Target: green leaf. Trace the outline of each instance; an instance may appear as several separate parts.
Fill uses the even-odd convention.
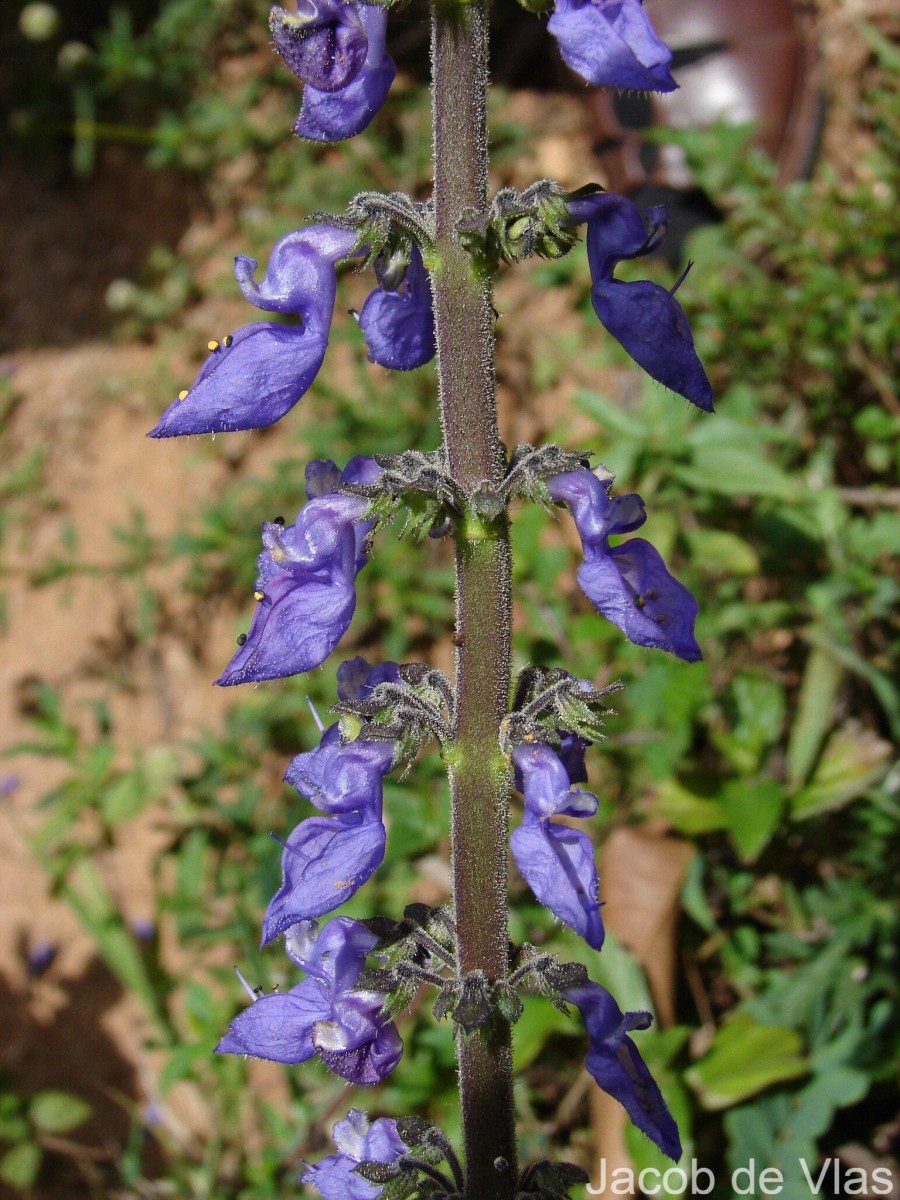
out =
[[[836,809],[861,796],[885,774],[891,754],[891,745],[854,721],[850,721],[831,736],[809,784],[791,798],[791,814],[796,819],[803,819]]]
[[[521,1072],[539,1056],[549,1038],[555,1034],[582,1036],[582,1030],[579,1023],[556,1008],[544,997],[535,996],[526,999],[523,1014],[515,1026],[513,1037],[513,1067],[516,1072]]]
[[[693,563],[701,570],[712,573],[728,575],[754,575],[760,572],[760,560],[755,548],[742,538],[728,531],[699,528],[685,531],[685,537],[689,546]]]
[[[843,673],[843,668],[833,655],[823,648],[814,647],[808,657],[798,699],[797,715],[792,726],[787,753],[787,772],[789,788],[793,791],[799,789],[807,779],[832,719],[833,705]]]
[[[674,780],[667,780],[659,785],[651,805],[653,815],[662,817],[677,831],[690,835],[696,835],[717,831],[726,827],[726,817],[722,807],[716,800],[698,796]]]
[[[724,495],[744,495],[765,497],[793,502],[802,498],[805,489],[798,480],[768,459],[761,457],[759,449],[717,445],[702,445],[697,447],[690,466],[674,466],[671,471],[681,482],[698,490]]]
[[[30,1190],[36,1179],[40,1169],[42,1158],[41,1148],[33,1142],[26,1142],[14,1147],[0,1159],[0,1178],[13,1187],[23,1191]]]
[[[92,1114],[92,1107],[79,1097],[59,1090],[47,1090],[35,1096],[29,1107],[29,1116],[37,1128],[44,1133],[65,1133],[84,1123]]]
[[[731,781],[724,786],[721,793],[721,802],[729,837],[743,862],[753,862],[768,843],[778,825],[784,811],[786,800],[780,784],[770,777],[754,781],[741,779]]]
[[[638,441],[646,441],[652,432],[643,417],[625,410],[619,405],[599,393],[586,391],[578,391],[573,398],[574,405],[582,411],[593,417],[601,424],[622,437]]]
[[[796,1031],[775,1026],[758,1025],[748,1013],[738,1013],[719,1029],[707,1054],[684,1074],[685,1080],[697,1094],[705,1109],[716,1110],[730,1107],[774,1084],[798,1077],[808,1070],[801,1037]]]

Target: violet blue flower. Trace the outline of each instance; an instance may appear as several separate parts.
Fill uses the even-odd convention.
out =
[[[305,89],[300,113],[293,129],[297,134],[312,141],[333,142],[357,135],[366,128],[385,101],[396,72],[396,65],[386,51],[387,8],[354,0],[353,4],[342,7],[354,7],[367,39],[365,59],[360,69],[346,84],[336,89],[327,90],[308,84]]]
[[[687,273],[687,269],[670,291],[647,279],[628,282],[614,279],[613,272],[618,262],[639,257],[652,251],[666,239],[668,212],[662,205],[647,210],[649,233],[638,209],[630,200],[612,193],[594,193],[568,201],[569,218],[572,223],[587,221],[587,250],[592,279],[591,297],[596,314],[606,329],[649,376],[707,412],[713,412],[713,391],[696,351],[687,317],[674,295]]]
[[[681,1157],[682,1151],[677,1127],[650,1072],[629,1035],[631,1031],[648,1028],[652,1022],[651,1014],[643,1012],[622,1013],[612,995],[597,983],[589,982],[584,985],[567,989],[562,996],[579,1009],[585,1024],[590,1042],[586,1063],[587,1070],[602,1089],[622,1104],[634,1125],[648,1136],[664,1154],[677,1162]]]
[[[523,822],[511,835],[511,850],[518,869],[540,902],[583,937],[594,949],[600,949],[604,938],[599,901],[599,887],[592,843],[584,833],[551,821],[554,816],[586,817],[594,815],[599,801],[592,793],[572,788],[570,778],[560,757],[545,743],[521,743],[513,752],[513,762],[522,779],[525,810]]]
[[[275,48],[293,74],[305,84],[324,92],[332,92],[344,88],[358,76],[364,65],[368,47],[368,37],[354,5],[346,0],[299,0],[295,14],[279,6],[272,7],[269,20]]]
[[[362,519],[369,503],[365,498],[339,491],[340,484],[374,484],[381,472],[374,459],[356,456],[341,473],[332,462],[316,461],[307,468],[307,491],[310,499],[291,526],[267,522],[262,529],[263,550],[259,557],[255,597],[258,603],[250,628],[216,684],[224,686],[290,676],[318,667],[329,655],[348,628],[355,608],[355,577],[367,562],[366,540],[372,523]]]
[[[359,323],[365,337],[370,361],[394,370],[410,370],[426,364],[434,357],[436,349],[431,287],[418,246],[413,245],[408,268],[398,288],[390,290],[381,285],[369,295],[359,315]]]
[[[643,7],[642,0],[555,0],[555,10],[548,23],[548,30],[557,40],[563,58],[567,65],[591,84],[626,90],[669,92],[678,87],[671,74],[672,53],[655,32]]]
[[[254,283],[255,260],[241,256],[235,259],[235,276],[247,300],[262,310],[299,316],[300,323],[292,326],[261,321],[244,327],[221,341],[210,343],[211,353],[192,388],[184,393],[168,408],[149,436],[159,438],[190,434],[257,429],[271,425],[287,413],[309,389],[322,365],[328,342],[336,294],[336,263],[354,254],[355,231],[341,227],[317,224],[296,231],[281,239],[273,249],[263,283]]]
[[[286,939],[286,952],[308,976],[288,992],[260,996],[233,1019],[215,1052],[247,1055],[292,1065],[298,1064],[318,1055],[332,1071],[356,1084],[378,1083],[393,1071],[402,1054],[402,1044],[395,1025],[383,1014],[384,997],[379,993],[352,989],[364,968],[366,956],[379,942],[360,922],[336,917],[317,932],[316,922],[303,922],[291,928]]]
[[[345,1119],[335,1124],[332,1134],[338,1153],[309,1166],[300,1181],[317,1189],[324,1200],[377,1200],[383,1188],[366,1180],[354,1170],[361,1162],[393,1163],[409,1150],[398,1134],[396,1120],[383,1117],[370,1123],[366,1114],[356,1109],[349,1111]]]
[[[569,505],[582,542],[585,558],[576,575],[581,588],[597,610],[620,629],[633,644],[666,650],[691,663],[703,657],[693,631],[699,605],[687,589],[671,576],[657,550],[644,539],[634,538],[616,547],[609,547],[609,536],[631,532],[647,520],[642,499],[636,493],[611,499],[605,483],[585,468],[549,477],[546,482],[552,500]]]
[[[333,911],[351,897],[364,884],[385,858],[386,831],[382,821],[383,779],[392,768],[395,749],[394,742],[357,740],[342,746],[340,742],[339,726],[335,724],[325,732],[317,749],[295,756],[284,778],[329,817],[312,817],[300,822],[283,844],[282,885],[268,906],[263,925],[263,946],[294,923]]]

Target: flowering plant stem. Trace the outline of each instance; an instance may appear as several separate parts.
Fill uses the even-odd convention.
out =
[[[454,227],[465,209],[486,210],[488,157],[486,114],[488,67],[487,7],[483,0],[453,5],[436,0],[432,10],[433,109],[436,247],[432,273],[442,422],[450,473],[468,497],[480,484],[499,485],[506,464],[496,420],[493,314],[490,283],[480,275],[456,239]],[[452,807],[452,860],[460,974],[481,971],[491,982],[508,972],[507,866],[509,770],[499,751],[499,729],[509,705],[511,620],[510,545],[506,517],[486,522],[471,509],[458,527],[456,551],[456,705],[453,749],[448,753]],[[510,1024],[498,1015],[489,1027],[458,1038],[460,1097],[465,1150],[467,1200],[509,1200],[515,1191],[516,1170]]]

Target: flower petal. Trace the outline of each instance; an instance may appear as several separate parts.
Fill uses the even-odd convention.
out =
[[[386,1022],[371,1041],[355,1049],[343,1053],[319,1050],[319,1057],[334,1073],[357,1085],[371,1085],[381,1082],[390,1075],[399,1062],[403,1052],[403,1044],[394,1022]]]
[[[314,380],[322,364],[327,346],[327,335],[291,326],[257,323],[237,331],[230,346],[212,352],[197,381],[184,398],[171,404],[149,435],[155,438],[264,428],[279,420],[301,399]]]
[[[330,1016],[330,1003],[320,981],[307,978],[287,993],[262,996],[247,1007],[232,1020],[226,1033],[215,1048],[217,1053],[242,1054],[287,1064],[297,1064],[312,1058],[316,1052],[312,1039],[312,1029],[316,1022]]]
[[[346,87],[334,92],[321,91],[313,87],[306,87],[300,114],[294,128],[298,135],[318,142],[332,142],[355,136],[366,128],[385,101],[396,72],[396,66],[384,49],[388,10],[378,5],[358,3],[357,10],[368,37],[368,50],[365,63],[358,75]]]
[[[297,825],[285,843],[282,861],[283,884],[268,906],[263,922],[262,945],[266,944],[297,922],[317,917],[334,910],[351,898],[384,860],[386,832],[380,819],[366,819],[358,814],[348,814],[332,818],[318,817],[308,818]]]
[[[353,5],[345,0],[300,0],[296,15],[276,5],[271,11],[269,21],[275,48],[293,74],[303,82],[324,91],[332,91],[345,87],[358,75],[364,64],[369,41]]]
[[[681,1157],[681,1145],[677,1127],[666,1106],[659,1089],[632,1040],[628,1035],[629,1030],[648,1027],[651,1017],[644,1013],[622,1013],[611,994],[598,984],[590,982],[582,986],[568,989],[563,997],[579,1008],[588,1031],[590,1046],[586,1062],[587,1069],[600,1087],[623,1105],[634,1125],[654,1141],[663,1153],[677,1162]]]
[[[712,388],[694,348],[691,330],[681,305],[669,291],[654,282],[644,280],[631,282],[601,280],[594,283],[591,295],[596,314],[607,330],[651,377],[706,411],[713,412]]]
[[[667,46],[658,38],[639,0],[556,0],[554,13],[548,23],[548,31],[557,39],[564,62],[593,85],[644,91],[668,92],[678,87],[670,73],[672,55]]]
[[[593,846],[585,834],[565,826],[527,819],[511,834],[511,850],[518,869],[539,901],[579,934],[595,949],[601,948],[604,938],[599,902],[599,887]]]
[[[389,369],[410,370],[423,365],[433,359],[436,349],[431,289],[418,246],[413,245],[410,263],[398,290],[388,290],[378,287],[368,297],[359,316],[359,323],[364,335],[370,360]]]
[[[692,662],[703,658],[693,630],[699,606],[691,593],[670,574],[657,550],[643,539],[634,538],[602,555],[587,559],[578,570],[578,582],[591,603],[635,644],[669,651],[685,661]]]
[[[347,917],[338,917],[329,920],[320,930],[316,921],[303,921],[292,927],[286,934],[285,947],[287,954],[297,966],[326,985],[329,992],[335,994],[353,986],[363,969],[367,955],[378,945],[379,939],[360,922]]]
[[[271,253],[263,281],[257,285],[253,277],[258,264],[254,259],[244,256],[235,258],[235,277],[246,299],[260,309],[286,314],[291,313],[301,315],[305,326],[327,335],[332,319],[336,290],[336,262],[352,256],[357,235],[353,229],[329,224],[313,224],[291,232],[277,242]]]
[[[303,578],[286,572],[267,584],[263,600],[258,603],[245,643],[235,653],[216,683],[225,686],[284,677],[315,669],[329,656],[351,623],[356,601],[354,585],[342,575],[332,579]]]
[[[359,740],[342,746],[331,730],[338,731],[333,725],[315,750],[295,756],[284,775],[285,780],[311,801],[322,811],[330,813],[364,812],[371,819],[380,820],[382,805],[382,780],[392,767],[395,749],[394,743]]]

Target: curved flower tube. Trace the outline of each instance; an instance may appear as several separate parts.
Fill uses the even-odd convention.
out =
[[[642,0],[555,0],[554,12],[548,23],[548,31],[556,38],[563,58],[569,67],[591,84],[625,90],[668,92],[678,88],[671,74],[672,53],[656,34],[643,7]]]
[[[256,261],[242,256],[235,259],[235,275],[247,300],[262,310],[299,316],[299,326],[262,322],[243,327],[220,342],[210,342],[211,353],[192,388],[186,391],[166,410],[149,436],[159,438],[191,434],[257,429],[271,425],[287,413],[309,389],[324,360],[335,303],[337,262],[354,254],[355,231],[328,225],[313,225],[287,235],[274,247],[264,281],[258,286],[253,280]]]
[[[300,136],[317,142],[334,142],[355,136],[366,128],[384,103],[396,73],[396,65],[386,51],[387,9],[380,5],[363,3],[357,0],[354,6],[367,39],[366,55],[362,67],[348,83],[336,90],[323,90],[311,85],[306,86],[300,113],[293,130]]]
[[[586,468],[553,476],[545,480],[552,500],[569,505],[584,549],[584,560],[577,573],[578,582],[591,603],[635,644],[667,650],[689,663],[703,658],[692,629],[700,607],[688,590],[670,575],[658,551],[648,542],[637,537],[617,547],[609,547],[609,536],[631,532],[646,520],[643,502],[635,493],[611,499],[606,484]]]
[[[357,921],[337,917],[317,933],[315,922],[300,923],[289,933],[285,948],[292,959],[308,976],[288,992],[261,996],[234,1018],[215,1052],[240,1054],[295,1065],[318,1055],[333,1072],[357,1084],[379,1083],[394,1069],[402,1054],[402,1043],[394,1023],[382,1014],[384,998],[380,993],[351,990],[364,968],[366,955],[377,945],[378,938]]]
[[[648,1136],[665,1155],[677,1162],[683,1153],[676,1124],[666,1106],[659,1088],[629,1035],[631,1031],[648,1028],[652,1022],[651,1014],[640,1012],[622,1013],[612,995],[597,983],[589,983],[568,989],[563,994],[564,998],[579,1009],[587,1030],[590,1043],[586,1063],[587,1070],[602,1089],[622,1104],[634,1125]]]
[[[358,76],[364,65],[368,48],[368,37],[354,5],[346,0],[299,0],[296,13],[292,13],[279,6],[272,7],[269,20],[275,48],[293,74],[305,84],[324,92],[337,91],[344,88]]]
[[[696,351],[687,317],[674,295],[687,273],[687,269],[670,291],[651,281],[619,281],[612,275],[618,262],[643,256],[655,250],[665,240],[669,220],[666,208],[658,205],[645,211],[649,231],[638,209],[629,199],[609,193],[593,192],[567,199],[570,224],[587,223],[587,250],[592,279],[591,297],[596,314],[606,329],[651,377],[705,411],[713,412],[713,391]]]
[[[359,323],[365,338],[370,361],[390,369],[411,370],[428,363],[436,353],[435,330],[431,288],[418,245],[413,244],[411,252],[409,266],[398,288],[391,291],[380,285],[369,295],[359,315]]]
[[[258,604],[249,630],[216,684],[223,686],[262,681],[301,673],[322,665],[348,628],[356,605],[355,578],[367,561],[366,539],[372,523],[362,519],[369,504],[365,498],[338,491],[341,484],[365,484],[374,482],[382,472],[373,459],[357,455],[340,474],[333,463],[316,461],[307,470],[307,490],[310,499],[300,512],[295,523],[287,527],[275,522],[263,524],[255,597]]]
[[[386,832],[382,821],[383,779],[393,766],[394,743],[357,740],[344,746],[340,744],[339,725],[328,728],[316,750],[295,756],[284,778],[329,817],[313,817],[300,822],[284,844],[282,885],[268,906],[263,925],[263,946],[297,921],[329,913],[349,899],[368,879],[385,857]]]
[[[363,1162],[393,1163],[409,1150],[399,1135],[396,1120],[383,1117],[370,1123],[366,1114],[357,1109],[351,1109],[345,1119],[334,1125],[332,1135],[338,1153],[322,1160],[308,1168],[301,1177],[301,1182],[316,1188],[324,1200],[376,1200],[381,1194],[382,1186],[371,1183],[355,1172],[355,1168]]]
[[[513,762],[522,779],[525,810],[523,823],[511,835],[511,850],[518,869],[540,902],[583,937],[594,949],[600,949],[605,937],[600,915],[599,888],[593,845],[585,834],[566,825],[551,823],[554,816],[586,817],[596,813],[598,802],[594,794],[571,788],[571,780],[561,759],[547,744],[523,742],[513,752]]]

